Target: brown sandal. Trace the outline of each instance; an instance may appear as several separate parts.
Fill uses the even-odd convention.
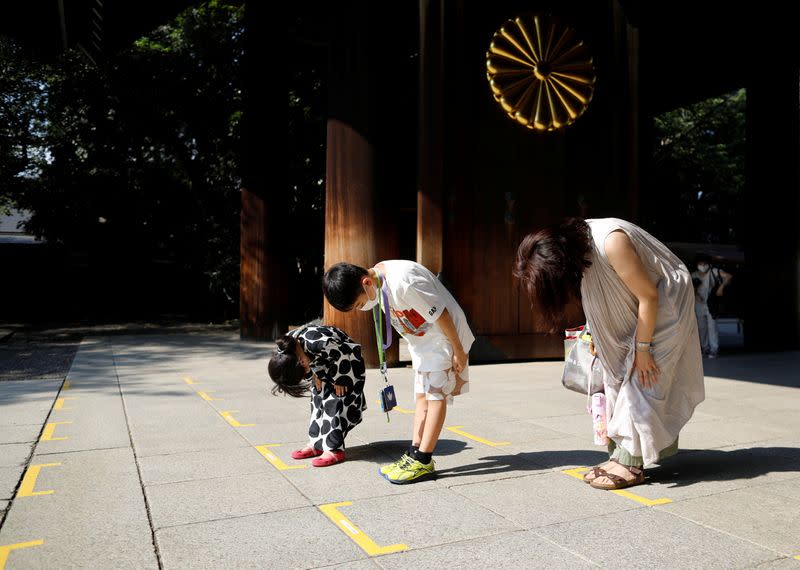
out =
[[[591,468],[590,471],[583,475],[583,480],[585,483],[590,484],[596,478],[603,475],[606,472],[600,466],[605,464],[598,465]]]
[[[644,469],[632,466],[624,466],[635,478],[627,480],[620,476],[606,471],[597,467],[599,477],[606,477],[612,481],[611,485],[598,483],[593,479],[590,484],[594,488],[604,490],[616,490],[644,483],[645,479]]]

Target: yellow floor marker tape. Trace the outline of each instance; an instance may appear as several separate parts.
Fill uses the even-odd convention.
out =
[[[280,444],[266,444],[268,445],[254,446],[276,469],[281,470],[304,469],[308,467],[307,465],[296,465],[290,466],[286,464],[267,448],[280,446]]]
[[[320,505],[318,508],[364,551],[370,556],[374,556],[404,551],[408,549],[408,546],[404,544],[395,544],[383,547],[377,544],[358,527],[344,515],[338,511],[339,507],[351,506],[353,502],[341,502],[332,504]]]
[[[184,382],[190,385],[195,385],[196,383],[192,378],[187,376],[183,378]]]
[[[658,499],[648,499],[630,492],[622,489],[612,490],[610,492],[648,506],[653,506],[671,503],[673,500],[664,498]],[[591,469],[582,467],[563,470],[562,473],[583,481],[583,475]]]
[[[407,414],[414,414],[415,412],[414,410],[410,410],[396,406],[392,409],[392,411],[396,411],[400,413]],[[380,401],[375,401],[375,404],[380,404]]]
[[[452,426],[445,429],[455,433],[472,440],[494,447],[498,447],[508,445],[512,442],[504,441],[506,442],[497,442],[481,438],[465,431],[461,430],[462,426]]]
[[[46,424],[45,428],[39,441],[54,441],[65,440],[69,437],[53,437],[55,430],[58,425],[69,424],[73,421],[63,421],[59,422],[53,422]]]
[[[43,545],[44,541],[40,539],[26,542],[7,545],[0,545],[0,570],[3,570],[11,551],[20,549]]]
[[[257,425],[252,423],[248,424],[242,424],[237,421],[231,414],[240,410],[231,410],[229,411],[221,411],[220,413],[228,422],[228,423],[234,427],[249,427]]]
[[[73,408],[64,408],[64,404],[66,400],[71,400],[76,399],[73,397],[62,397],[57,399],[54,405],[54,409],[57,410],[70,410]]]
[[[27,497],[54,494],[55,490],[34,491],[37,479],[42,468],[60,466],[62,463],[48,463],[44,464],[33,465],[29,467],[25,474],[18,490],[17,497]]]
[[[203,391],[197,391],[196,393],[202,398],[207,401],[220,401],[221,399],[216,398],[212,398],[207,392]]]

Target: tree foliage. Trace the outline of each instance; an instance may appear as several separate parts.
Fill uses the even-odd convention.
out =
[[[668,240],[713,243],[737,243],[741,238],[741,222],[745,175],[745,115],[746,93],[743,88],[732,93],[702,101],[693,105],[668,112],[655,118],[654,185],[647,189],[648,225]]]
[[[232,313],[238,304],[239,230],[239,160],[242,101],[243,7],[237,3],[211,1],[189,9],[139,40],[131,48],[95,64],[75,50],[66,51],[57,63],[47,67],[34,65],[8,40],[1,41],[3,71],[0,86],[0,189],[5,200],[33,213],[26,229],[52,243],[88,253],[89,258],[139,271],[153,264],[174,265],[187,279],[204,283],[212,302]]]

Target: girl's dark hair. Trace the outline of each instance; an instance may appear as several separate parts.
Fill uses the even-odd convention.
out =
[[[280,393],[294,397],[305,397],[309,392],[310,382],[302,382],[306,374],[306,370],[300,363],[296,353],[298,342],[296,338],[288,335],[277,338],[278,351],[274,353],[268,364],[268,374],[275,384],[271,391],[274,396]]]
[[[586,222],[579,218],[568,218],[559,224],[550,226],[526,236],[519,246],[513,275],[520,280],[527,291],[532,303],[539,312],[545,323],[553,333],[563,323],[565,308],[572,299],[581,299],[580,288],[584,270],[592,264],[588,257],[592,249],[590,228]]]
[[[339,263],[329,268],[323,277],[323,291],[328,301],[335,309],[345,312],[351,310],[358,297],[363,290],[361,283],[362,278],[369,275],[368,271],[362,267],[346,263]]]

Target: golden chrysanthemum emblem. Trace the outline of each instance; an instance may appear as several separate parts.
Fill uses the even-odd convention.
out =
[[[494,97],[510,117],[528,128],[539,131],[554,131],[572,123],[586,110],[592,97],[596,78],[592,58],[587,47],[574,30],[552,16],[535,14],[507,21],[494,35],[487,54],[487,77]]]

